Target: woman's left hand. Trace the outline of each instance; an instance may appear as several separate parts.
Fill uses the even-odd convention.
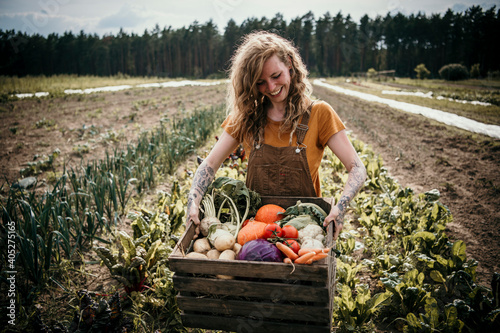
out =
[[[343,228],[344,215],[339,207],[334,203],[331,210],[329,214],[325,219],[323,224],[325,228],[333,221],[334,223],[334,229],[333,240],[336,240],[338,237]]]

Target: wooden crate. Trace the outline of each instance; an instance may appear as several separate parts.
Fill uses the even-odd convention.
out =
[[[187,327],[222,330],[234,332],[330,332],[335,284],[336,260],[333,251],[328,258],[310,265],[290,265],[282,263],[230,260],[215,260],[186,258],[182,255],[190,250],[194,233],[194,227],[190,226],[183,235],[169,258],[170,268],[175,273],[173,277],[174,286],[179,292],[177,298],[183,324]],[[316,203],[326,211],[330,211],[330,203],[321,198],[267,197],[262,197],[263,204],[274,203],[286,208],[296,204],[297,200]],[[328,228],[327,244],[333,247],[333,222]],[[232,280],[217,278],[216,275],[228,275],[236,277]]]

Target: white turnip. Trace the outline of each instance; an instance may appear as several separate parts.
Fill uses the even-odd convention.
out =
[[[221,229],[217,229],[212,233],[208,236],[210,242],[217,250],[221,252],[230,249],[232,249],[236,241],[236,238],[229,232],[225,230]]]
[[[206,254],[211,248],[210,244],[207,238],[200,238],[196,240],[193,245],[193,251],[199,253]]]
[[[204,218],[200,222],[200,231],[202,235],[206,237],[209,233],[209,230],[212,225],[221,225],[220,221],[216,215],[216,211],[213,199],[213,196],[208,193],[204,197],[202,202],[204,210]]]
[[[208,251],[206,255],[207,255],[208,259],[213,259],[211,260],[218,259],[219,259],[220,254],[222,253],[216,249],[212,249]]]

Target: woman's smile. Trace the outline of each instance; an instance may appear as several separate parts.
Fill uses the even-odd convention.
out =
[[[282,88],[281,86],[277,91],[269,93],[273,96],[276,96],[281,92]]]

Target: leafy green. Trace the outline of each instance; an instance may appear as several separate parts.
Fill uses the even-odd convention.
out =
[[[240,180],[227,177],[217,177],[212,183],[207,190],[207,193],[211,193],[213,189],[217,189],[221,191],[213,192],[219,194],[214,197],[214,202],[217,208],[225,205],[227,199],[221,194],[223,193],[233,200],[237,207],[239,213],[242,217],[250,215],[255,215],[256,211],[261,204],[261,199],[259,194],[247,188],[244,182]],[[220,222],[225,222],[224,217]],[[244,213],[248,210],[247,214]]]
[[[236,237],[242,224],[250,214],[255,215],[257,209],[261,204],[261,199],[259,194],[247,188],[244,182],[240,180],[227,177],[217,177],[207,189],[207,194],[211,193],[214,205],[219,213],[217,215],[218,219],[224,224],[230,223],[235,226],[228,229],[234,230],[234,236]]]
[[[317,205],[313,203],[302,203],[299,199],[296,204],[292,206],[286,208],[285,212],[279,214],[284,216],[280,221],[280,225],[282,226],[286,224],[293,219],[300,217],[309,216],[312,221],[323,227],[323,223],[325,218],[326,218],[327,214],[322,208]],[[295,222],[291,224],[295,226],[294,223],[295,223],[301,228],[296,228],[299,229],[305,227],[305,225],[310,224],[304,221],[298,220],[301,222]]]

